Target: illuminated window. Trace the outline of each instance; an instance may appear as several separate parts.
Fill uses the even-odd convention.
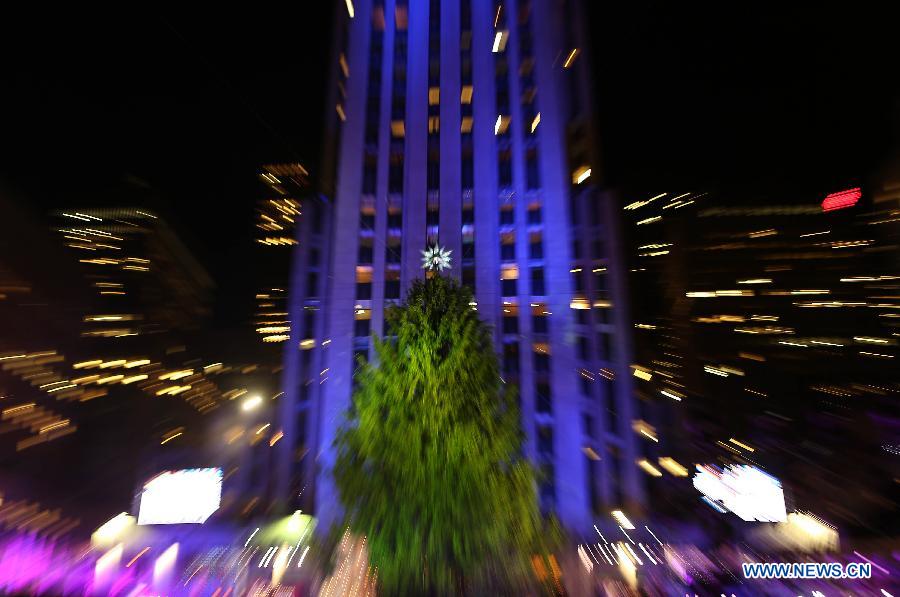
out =
[[[473,118],[470,116],[466,116],[461,119],[461,133],[470,133],[472,130],[473,122]]]
[[[435,134],[439,132],[440,124],[440,118],[437,116],[431,116],[428,120],[428,132],[431,134]]]
[[[404,121],[400,120],[395,120],[391,122],[391,133],[393,137],[398,138],[405,138],[405,125]]]
[[[509,35],[507,30],[500,30],[496,31],[492,49],[492,52],[495,53],[503,52],[505,50]]]
[[[460,100],[462,104],[471,104],[473,95],[473,85],[464,85],[461,89]]]
[[[398,4],[395,9],[395,21],[397,30],[401,31],[405,31],[408,26],[408,16],[407,7]]]
[[[430,87],[428,91],[428,99],[429,105],[434,106],[438,105],[440,101],[440,87]]]
[[[498,115],[497,119],[495,123],[495,135],[501,135],[506,133],[508,129],[510,122],[511,118],[508,116]]]

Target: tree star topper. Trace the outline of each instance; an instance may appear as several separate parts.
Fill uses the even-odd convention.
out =
[[[436,245],[428,248],[422,251],[422,255],[423,269],[430,270],[436,270],[439,272],[450,268],[450,256],[451,250],[447,250]]]

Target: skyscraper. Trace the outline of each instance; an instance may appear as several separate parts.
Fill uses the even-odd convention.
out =
[[[400,300],[413,280],[422,275],[421,251],[436,244],[451,251],[452,274],[473,290],[477,312],[495,329],[496,351],[502,360],[504,381],[519,386],[526,452],[546,474],[539,491],[543,509],[556,512],[570,528],[584,527],[604,509],[640,501],[631,408],[631,380],[627,318],[611,200],[591,185],[599,178],[591,115],[590,79],[580,24],[582,7],[578,1],[523,0],[502,2],[463,0],[349,0],[337,3],[333,82],[330,98],[322,188],[333,201],[318,206],[327,216],[319,219],[327,250],[318,250],[312,268],[302,243],[296,250],[289,308],[292,331],[286,352],[283,411],[285,492],[295,497],[306,486],[300,503],[328,521],[338,500],[331,477],[335,434],[350,403],[356,359],[371,357],[371,333],[382,334],[385,309]]]

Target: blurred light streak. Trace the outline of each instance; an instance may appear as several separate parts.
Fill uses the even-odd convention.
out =
[[[687,477],[689,473],[689,470],[670,457],[661,457],[657,460],[662,468],[674,476],[679,477]]]
[[[137,554],[126,564],[126,568],[131,566],[142,556],[148,551],[152,548],[148,546],[149,547],[146,547]]]
[[[615,510],[611,512],[611,515],[614,519],[622,528],[632,530],[636,528],[634,526],[624,513],[620,510]]]
[[[755,452],[755,449],[733,438],[730,438],[729,441],[734,444],[751,452]]]
[[[861,197],[861,189],[857,187],[834,193],[828,194],[824,199],[822,203],[822,208],[825,212],[837,210],[851,207],[857,203]]]
[[[579,48],[573,48],[567,56],[563,64],[563,68],[567,69],[571,67],[572,64],[580,52]]]
[[[663,546],[663,544],[648,526],[645,525],[645,529],[650,533],[660,546]]]
[[[355,17],[355,12],[352,0],[345,0],[348,12],[348,14],[351,19]]]
[[[645,459],[641,459],[637,461],[638,466],[650,475],[654,477],[662,477],[662,472]]]
[[[244,545],[245,549],[247,547],[255,535],[260,531],[260,527],[257,527],[251,534],[248,538]]]
[[[184,432],[177,432],[177,433],[165,439],[160,442],[160,445],[163,445],[172,440],[184,434],[182,433]]]
[[[267,423],[263,425],[254,433],[257,435],[261,434],[266,429],[271,425],[271,423]]]
[[[307,546],[302,553],[297,566],[298,568],[302,567],[302,565],[307,554],[311,546]]]

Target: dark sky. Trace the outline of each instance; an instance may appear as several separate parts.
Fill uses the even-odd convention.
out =
[[[250,292],[245,278],[233,274],[250,268],[253,201],[260,195],[255,170],[262,162],[298,159],[314,167],[318,159],[332,3],[298,2],[292,10],[218,9],[195,17],[142,13],[2,20],[0,36],[4,60],[0,98],[0,176],[31,198],[38,212],[54,206],[94,204],[93,196],[128,172],[149,182],[161,196],[158,207],[219,281],[222,312],[233,306],[228,297]],[[887,19],[846,8],[839,15],[760,4],[733,6],[653,2],[588,2],[594,68],[607,181],[636,192],[719,185],[734,188],[838,188],[861,180],[886,157],[897,140],[897,79]]]

